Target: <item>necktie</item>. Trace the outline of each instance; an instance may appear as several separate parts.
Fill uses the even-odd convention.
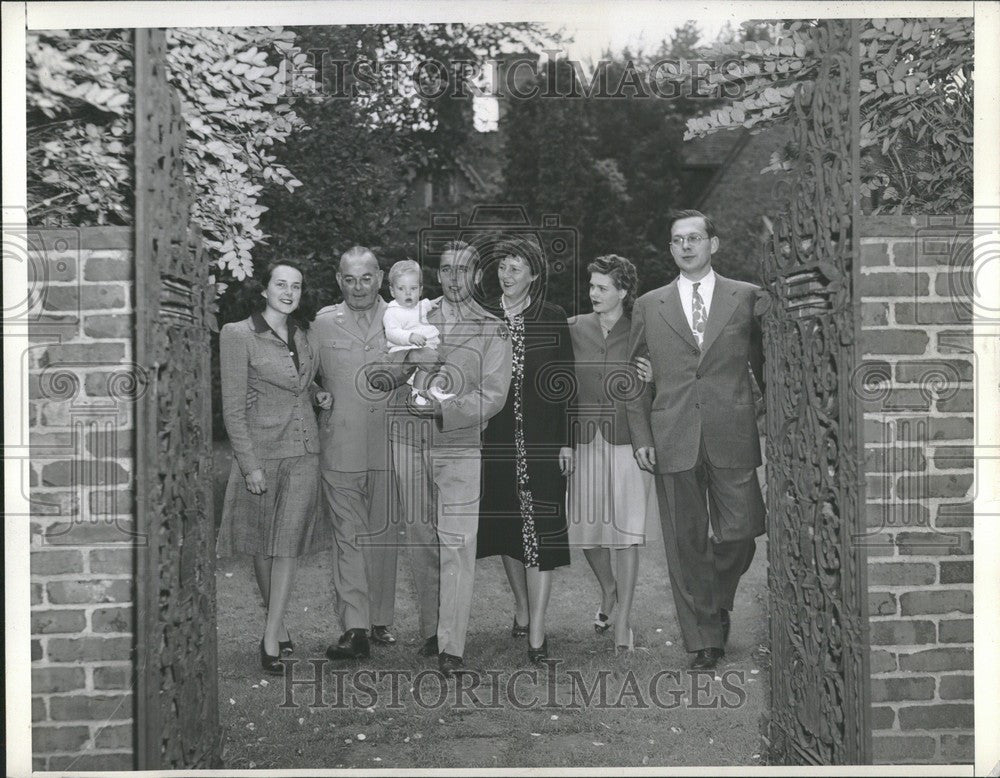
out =
[[[369,319],[367,311],[359,311],[357,314],[357,320],[362,333],[367,333],[369,326]]]
[[[698,289],[700,282],[695,282],[692,288],[692,332],[699,346],[702,346],[707,318],[707,313],[705,309],[704,303]]]

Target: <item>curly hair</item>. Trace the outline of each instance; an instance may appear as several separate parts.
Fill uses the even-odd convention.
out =
[[[630,315],[637,295],[638,283],[638,277],[636,269],[632,262],[626,258],[613,254],[599,256],[587,266],[588,273],[599,273],[609,276],[617,289],[626,291],[626,295],[623,301],[623,306],[626,313]]]

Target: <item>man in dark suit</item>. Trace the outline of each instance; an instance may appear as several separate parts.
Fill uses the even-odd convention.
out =
[[[711,218],[690,209],[671,216],[671,252],[681,272],[676,280],[639,298],[634,307],[630,338],[630,360],[649,354],[653,380],[627,408],[634,455],[642,468],[655,474],[670,581],[685,647],[695,655],[690,668],[712,670],[722,658],[729,630],[729,616],[740,577],[749,568],[755,549],[755,538],[765,532],[764,506],[755,468],[762,464],[750,370],[764,387],[761,327],[755,311],[759,287],[722,277],[712,270],[712,256],[720,246]]]

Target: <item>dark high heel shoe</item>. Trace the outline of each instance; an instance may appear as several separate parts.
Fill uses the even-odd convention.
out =
[[[294,645],[289,632],[288,635],[288,640],[284,641],[279,641],[279,654],[283,656],[292,654],[294,650]]]
[[[595,632],[598,634],[605,634],[612,625],[610,621],[610,611],[612,611],[615,604],[617,604],[617,589],[616,587],[614,600],[608,614],[603,613],[600,608],[595,612],[594,621],[593,621]]]
[[[516,615],[515,614],[511,631],[511,638],[517,638],[526,637],[529,631],[530,619],[528,624],[522,626],[517,623]]]
[[[259,645],[260,662],[263,670],[268,673],[279,675],[283,673],[283,666],[279,660],[281,656],[274,656],[267,654],[265,647],[263,637]]]
[[[536,648],[531,647],[530,642],[527,650],[528,660],[534,664],[538,664],[543,660],[548,658],[547,636],[540,647]]]

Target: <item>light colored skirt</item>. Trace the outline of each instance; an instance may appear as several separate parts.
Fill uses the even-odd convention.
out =
[[[320,476],[318,454],[305,454],[300,456],[261,460],[267,488],[262,495],[254,495],[248,490],[243,476],[234,457],[224,499],[223,513],[217,546],[217,555],[221,557],[239,554],[260,554],[268,556],[298,557],[329,546],[328,533],[321,532],[320,504],[318,500]]]
[[[567,482],[567,516],[569,539],[572,546],[587,548],[600,547],[618,548],[636,544],[644,544],[646,520],[659,515],[653,475],[640,469],[634,458],[631,444],[615,445],[607,442],[598,427],[593,442],[576,446],[574,470]]]

